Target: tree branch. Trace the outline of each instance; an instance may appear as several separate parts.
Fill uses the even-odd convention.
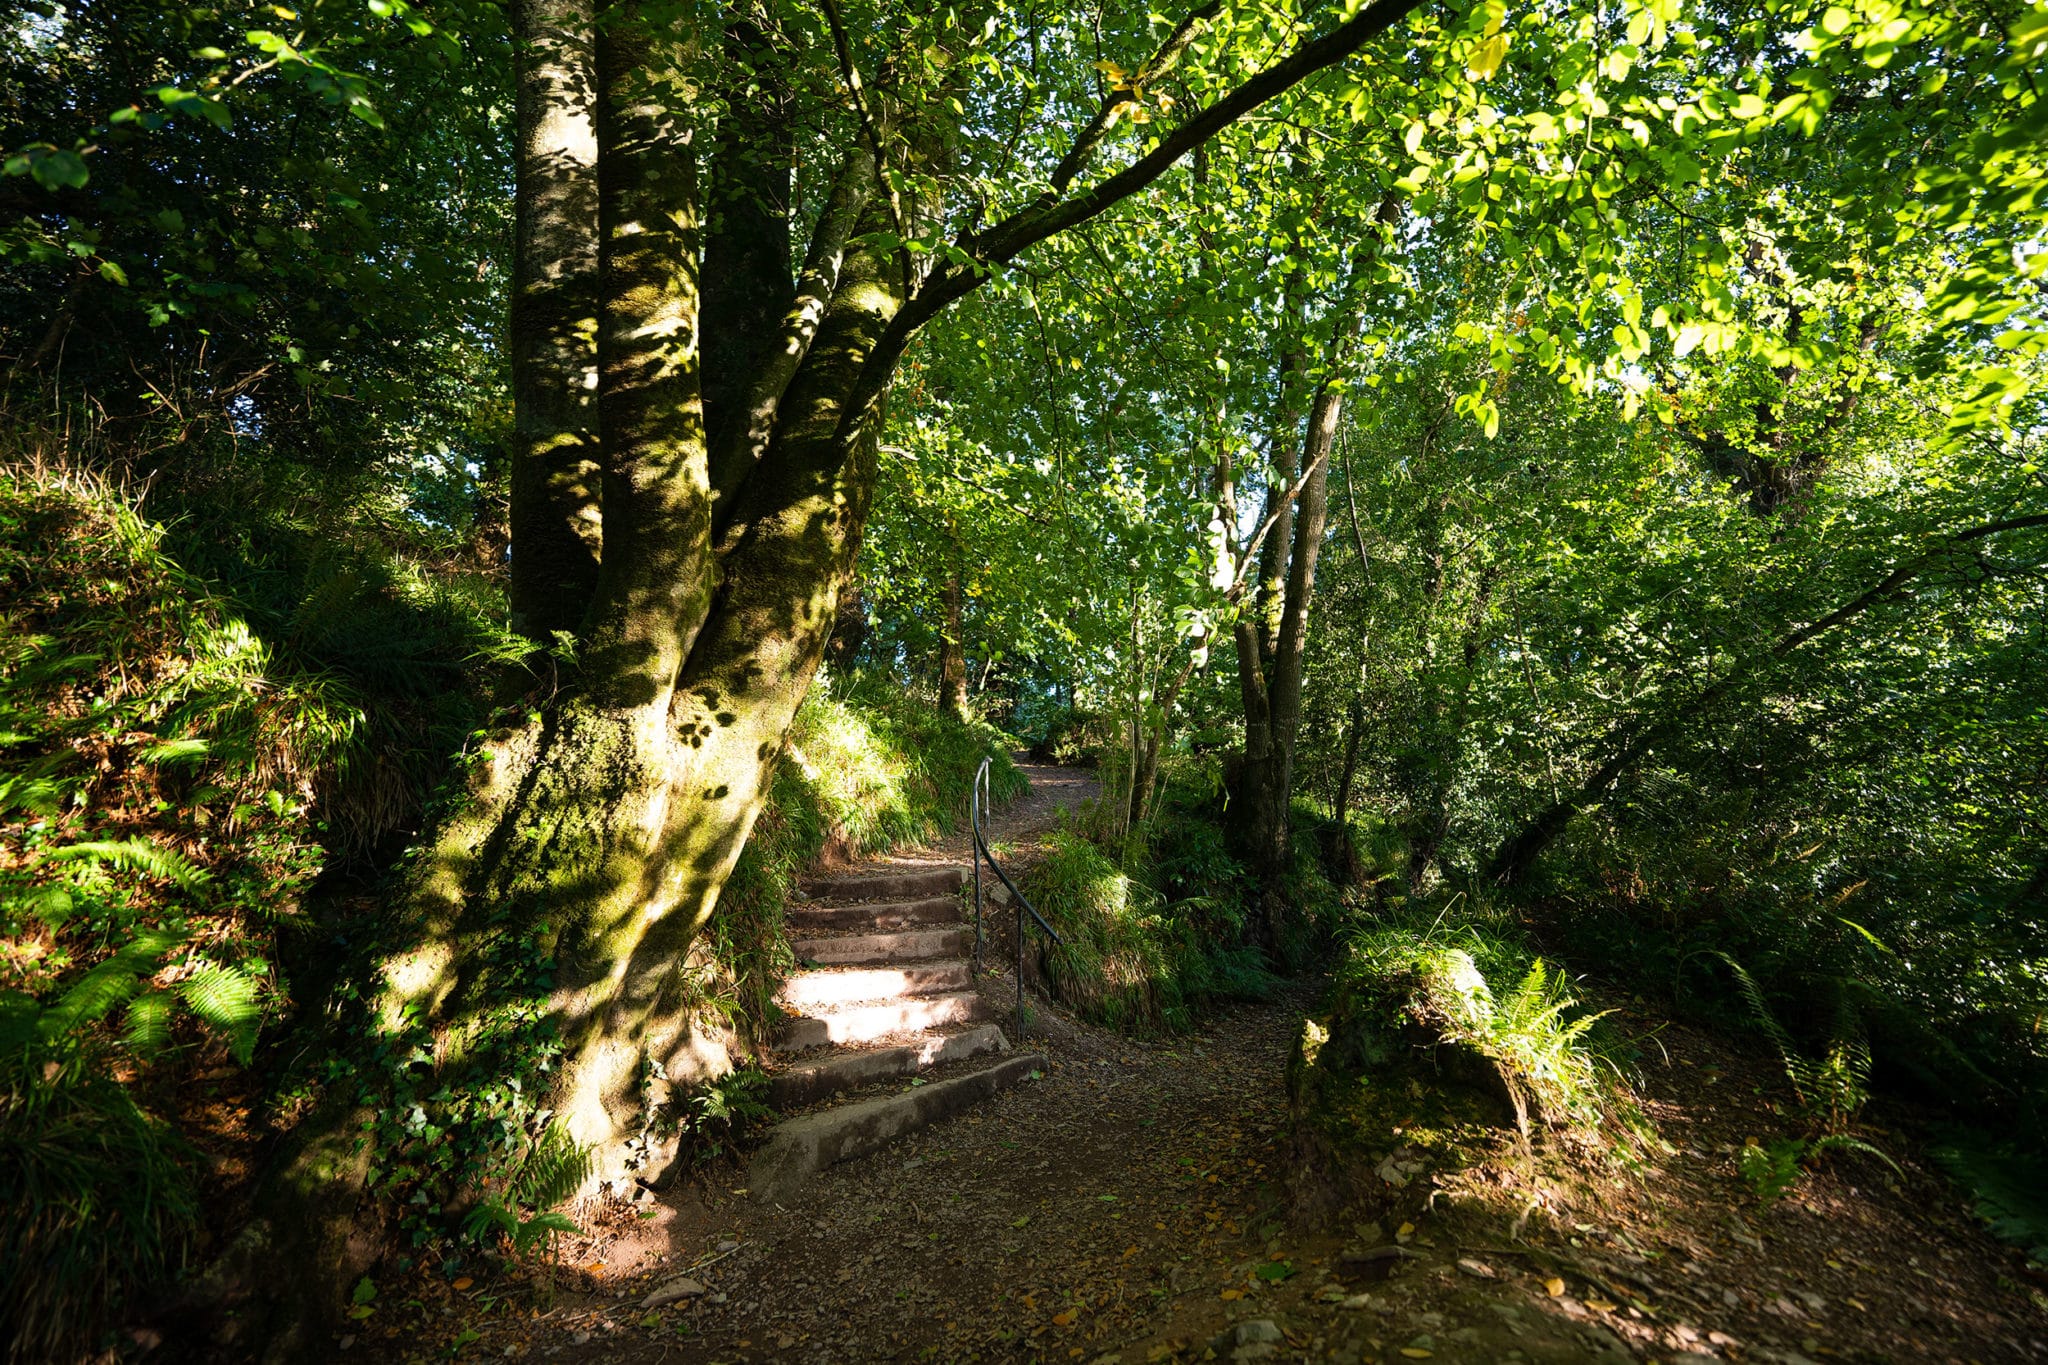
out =
[[[1211,0],[1188,14],[1155,53],[1125,85],[1116,85],[1075,140],[1052,174],[1050,198],[1055,199],[1066,192],[1073,180],[1084,168],[1112,124],[1117,108],[1132,101],[1133,94],[1170,68],[1221,9],[1221,0]]]
[[[1764,663],[1785,658],[1821,634],[1831,631],[1898,593],[1945,554],[1961,546],[2011,531],[2048,527],[2048,513],[2003,519],[1950,533],[1919,554],[1897,565],[1881,580],[1842,606],[1781,637],[1763,653],[1737,665],[1681,703],[1660,708],[1664,718],[1638,729],[1628,722],[1616,728],[1609,755],[1572,796],[1554,801],[1499,847],[1487,869],[1487,879],[1505,885],[1519,881],[1577,812],[1597,803],[1624,771],[1682,725],[1697,719]]]
[[[767,449],[783,394],[805,359],[837,285],[847,243],[868,197],[876,166],[870,151],[850,148],[835,179],[817,225],[779,341],[747,387],[739,420],[726,422],[719,445],[710,452],[714,492],[720,506],[729,506],[733,495]]]
[[[984,231],[964,237],[958,245],[971,258],[968,264],[950,263],[927,278],[878,342],[844,410],[840,432],[842,439],[865,424],[872,408],[886,391],[895,367],[915,332],[952,302],[980,286],[990,275],[990,266],[1007,262],[1038,242],[1087,221],[1149,186],[1182,158],[1247,113],[1321,71],[1335,65],[1417,9],[1422,0],[1381,0],[1322,37],[1308,40],[1200,112],[1132,164],[1081,193],[1061,200],[1049,195]]]

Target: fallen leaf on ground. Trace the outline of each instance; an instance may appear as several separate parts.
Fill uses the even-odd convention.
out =
[[[1544,1287],[1549,1297],[1559,1297],[1563,1295],[1566,1288],[1565,1281],[1558,1277],[1551,1277],[1544,1281]]]

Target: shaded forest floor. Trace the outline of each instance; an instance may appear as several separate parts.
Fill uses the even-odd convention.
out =
[[[588,1236],[568,1242],[556,1267],[527,1277],[428,1278],[363,1326],[348,1355],[379,1360],[522,1358],[631,1362],[1068,1361],[1583,1361],[1632,1359],[2010,1361],[2048,1360],[2048,1301],[2013,1253],[1984,1236],[1905,1133],[1869,1131],[1906,1174],[1861,1156],[1806,1175],[1783,1201],[1764,1208],[1734,1167],[1742,1143],[1786,1132],[1790,1096],[1773,1059],[1633,1008],[1615,1016],[1624,1033],[1658,1036],[1642,1066],[1642,1100],[1670,1154],[1595,1177],[1503,1142],[1462,1172],[1419,1176],[1366,1214],[1302,1222],[1284,1079],[1286,1062],[1319,986],[1304,980],[1269,1001],[1213,1013],[1195,1035],[1140,1043],[1064,1021],[1029,1044],[1049,1054],[1044,1077],[817,1180],[787,1207],[762,1207],[740,1190],[740,1169],[724,1166],[679,1192],[585,1214]],[[1040,789],[998,827],[997,838],[1021,839],[1088,788]],[[641,1299],[682,1275],[703,1291],[650,1310]]]

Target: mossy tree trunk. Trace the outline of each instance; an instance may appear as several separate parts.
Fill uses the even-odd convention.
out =
[[[945,233],[940,196],[896,187],[946,184],[949,92],[866,85],[833,9],[837,70],[804,70],[811,54],[765,12],[741,8],[714,27],[632,0],[594,15],[586,0],[520,0],[512,12],[519,61],[519,241],[513,338],[518,424],[512,511],[514,599],[529,635],[574,638],[564,682],[483,754],[467,801],[424,850],[369,994],[385,1039],[422,1037],[438,1071],[476,1044],[508,942],[535,947],[554,964],[545,1002],[563,1047],[547,1106],[594,1158],[594,1180],[629,1179],[648,1102],[647,1077],[677,1063],[690,1040],[685,963],[762,808],[772,770],[826,647],[871,501],[878,424],[895,369],[922,324],[991,277],[992,268],[1138,192],[1234,119],[1343,58],[1406,15],[1415,0],[1389,0],[1300,45],[1109,177],[1085,178],[1122,95],[1112,91],[1061,164],[1052,186],[985,228],[959,227],[953,256],[913,258],[896,239]],[[270,1248],[269,1296],[289,1316],[277,1348],[287,1353],[330,1313],[369,1245],[350,1236],[373,1153],[345,1096],[307,1123],[270,1183],[253,1245]],[[794,101],[804,97],[810,139],[839,147],[810,211],[804,260],[791,255]]]
[[[948,566],[943,593],[943,619],[941,624],[939,662],[939,697],[941,709],[955,719],[966,720],[969,714],[969,699],[965,650],[961,577],[955,548],[955,560]]]
[[[510,599],[515,627],[544,644],[557,632],[575,632],[594,589],[600,544],[596,411],[597,150],[592,88],[593,0],[517,0],[512,19],[520,38],[515,47],[515,258],[507,342],[515,423],[511,451],[511,538],[517,549],[510,567]]]

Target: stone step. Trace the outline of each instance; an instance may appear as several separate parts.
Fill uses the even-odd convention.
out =
[[[787,980],[778,995],[778,1002],[796,1012],[862,1002],[932,995],[966,989],[972,984],[970,964],[962,958],[898,967],[827,968],[797,972]]]
[[[848,1052],[811,1063],[791,1066],[770,1076],[769,1103],[780,1110],[811,1104],[836,1092],[912,1074],[928,1068],[993,1052],[1007,1052],[1009,1044],[998,1026],[985,1023],[954,1034],[933,1036],[912,1044]]]
[[[853,934],[793,939],[790,946],[798,960],[823,965],[880,964],[952,957],[968,953],[972,946],[972,931],[964,928],[945,928],[886,933]]]
[[[862,1043],[957,1023],[978,1022],[990,1013],[980,997],[970,990],[953,993],[817,1010],[812,1014],[787,1020],[778,1028],[775,1046],[778,1051],[799,1051],[831,1044]]]
[[[815,899],[850,900],[900,900],[954,894],[968,878],[968,869],[955,865],[939,865],[927,867],[903,866],[857,873],[817,874],[801,879],[800,886],[805,894]]]
[[[962,908],[956,896],[948,895],[916,900],[837,906],[792,905],[785,913],[793,930],[838,929],[864,929],[889,930],[961,922]]]
[[[748,1191],[757,1202],[787,1202],[809,1180],[833,1164],[870,1153],[892,1141],[938,1121],[955,1116],[979,1102],[1045,1071],[1047,1063],[1043,1053],[1017,1054],[968,1075],[864,1101],[832,1107],[779,1124],[748,1166]]]

